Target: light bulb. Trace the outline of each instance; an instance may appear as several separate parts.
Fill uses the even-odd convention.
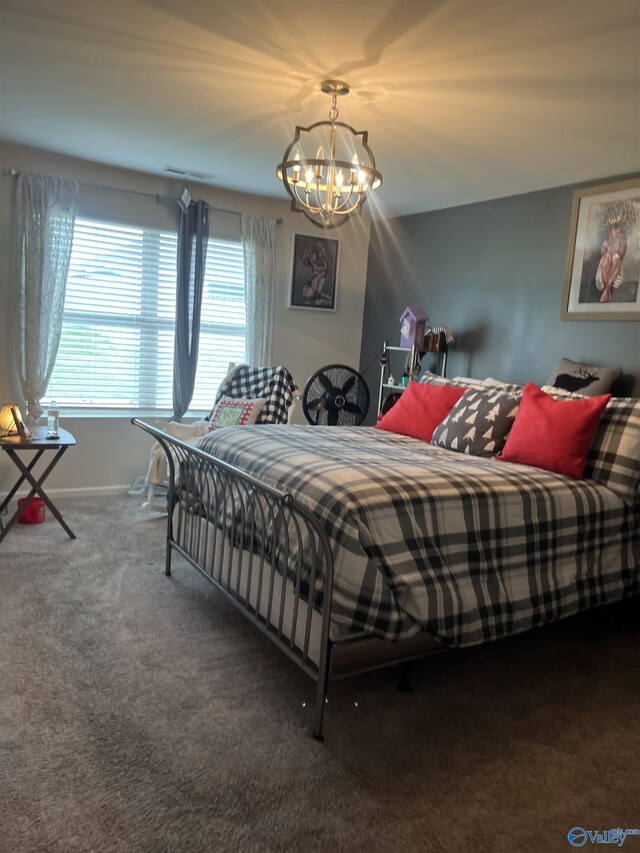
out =
[[[339,188],[343,185],[344,179],[343,173],[340,169],[336,176],[336,186]]]
[[[358,180],[357,176],[359,168],[359,163],[358,158],[355,153],[351,161],[352,167],[350,173],[350,184],[353,185],[357,184]]]

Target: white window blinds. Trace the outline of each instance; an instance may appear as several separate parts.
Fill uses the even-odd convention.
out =
[[[98,409],[110,412],[146,412],[164,414],[171,413],[176,282],[177,234],[77,218],[67,285],[61,342],[46,396],[71,409]],[[230,361],[239,362],[245,360],[246,336],[243,256],[241,243],[209,239],[203,296],[198,367],[191,411],[208,411]]]

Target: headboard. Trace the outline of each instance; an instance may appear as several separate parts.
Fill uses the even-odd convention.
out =
[[[613,384],[611,391],[614,396],[625,397],[640,397],[640,373],[623,373]]]

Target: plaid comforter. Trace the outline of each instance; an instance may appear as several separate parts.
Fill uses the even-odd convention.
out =
[[[640,563],[640,504],[629,506],[604,487],[589,481],[576,481],[535,468],[455,453],[417,440],[370,428],[262,426],[216,430],[199,440],[199,447],[290,494],[317,514],[334,547],[335,570],[332,620],[338,625],[391,639],[405,638],[424,628],[448,645],[467,646],[506,636],[639,591]]]

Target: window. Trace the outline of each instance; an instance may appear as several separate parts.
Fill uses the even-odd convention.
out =
[[[47,395],[70,409],[167,413],[172,410],[172,387],[175,308],[177,234],[83,219],[76,219],[67,286],[61,340]],[[191,411],[208,411],[230,362],[244,361],[246,350],[246,332],[243,255],[241,243],[209,239],[202,307],[198,368]]]

